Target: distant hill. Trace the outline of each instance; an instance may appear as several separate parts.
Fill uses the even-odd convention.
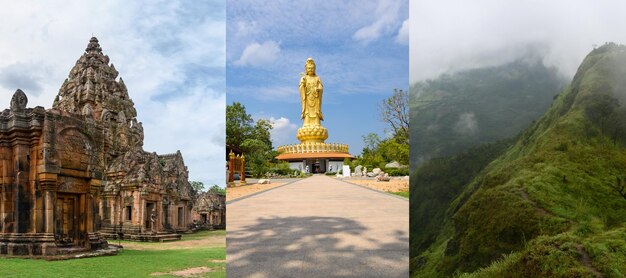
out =
[[[436,174],[438,187],[430,187],[433,183],[421,182],[431,162],[418,167],[411,179],[411,268],[413,277],[445,277],[461,275],[465,277],[600,277],[626,277],[626,107],[621,104],[626,102],[626,45],[607,44],[594,50],[584,59],[572,81],[557,97],[545,115],[516,138],[515,142],[483,146],[483,150],[473,149],[475,158],[460,155],[449,159]],[[415,222],[431,216],[441,217],[426,229],[413,226]],[[427,203],[434,198],[445,200],[445,205],[419,209],[419,204]],[[484,162],[492,156],[496,158],[489,163]],[[465,164],[476,169],[462,169]],[[459,174],[462,180],[455,183]]]
[[[417,83],[410,87],[411,120],[411,147],[410,160],[413,167],[431,158],[453,155],[478,145],[512,137],[516,135],[545,113],[554,97],[566,84],[566,80],[553,68],[546,68],[537,58],[520,60],[500,66],[467,70],[452,74],[445,74],[435,79]]]

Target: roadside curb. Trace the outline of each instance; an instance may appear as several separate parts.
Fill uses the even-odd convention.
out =
[[[242,196],[226,202],[225,204],[228,205],[233,203],[239,201],[267,192],[275,189],[283,187],[302,180],[304,180],[307,178],[303,178],[305,179],[296,180],[289,182],[286,183],[282,185],[267,189],[253,193],[248,195]]]
[[[369,187],[354,183],[337,178],[333,178],[336,180],[352,185],[360,187],[366,189],[376,192],[403,200],[408,202],[410,198],[407,198],[397,195],[387,192],[374,189],[373,189]]]

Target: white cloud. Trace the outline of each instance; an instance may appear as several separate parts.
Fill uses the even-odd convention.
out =
[[[237,37],[246,37],[255,35],[259,32],[259,28],[257,22],[253,21],[238,21],[236,24],[236,31],[233,35]]]
[[[396,31],[394,30],[399,24],[400,16],[399,12],[404,2],[401,0],[379,0],[377,9],[376,10],[376,18],[374,22],[367,26],[361,28],[353,34],[353,39],[360,41],[367,42],[378,39],[381,35]]]
[[[224,159],[225,133],[225,95],[216,92],[209,88],[201,86],[191,86],[187,92],[165,103],[159,102],[149,102],[144,109],[138,111],[140,117],[146,119],[157,119],[144,124],[145,138],[153,138],[143,146],[148,151],[157,150],[172,153],[180,148],[190,172],[190,179],[202,181],[209,186],[213,184],[224,185]]]
[[[18,62],[18,63],[7,65],[0,69],[0,87],[8,91],[13,91],[18,88],[31,93],[32,95],[36,96],[42,93],[42,86],[43,80],[49,72],[49,68],[32,63],[24,63]]]
[[[459,119],[458,120],[455,124],[454,129],[455,132],[461,135],[471,135],[475,134],[478,130],[478,123],[473,112],[469,112],[471,113],[463,113],[459,115]]]
[[[280,47],[278,43],[274,41],[270,40],[260,44],[255,42],[250,44],[246,47],[242,53],[240,58],[234,62],[234,65],[241,66],[262,66],[273,62],[277,58],[280,51]]]
[[[623,14],[626,9],[626,2],[613,0],[591,2],[579,0],[565,1],[499,1],[495,0],[463,1],[421,1],[410,4],[410,83],[435,77],[444,72],[502,64],[521,58],[528,53],[529,48],[539,49],[544,56],[544,63],[550,66],[556,66],[562,73],[572,76],[584,57],[592,49],[594,44],[600,45],[608,41],[626,44],[626,34],[624,30],[626,19]]]
[[[274,147],[281,145],[294,143],[295,139],[296,132],[298,128],[298,126],[290,121],[290,120],[284,117],[276,118],[270,117],[270,121],[272,124],[273,129],[271,131],[271,137]]]
[[[403,22],[401,27],[398,32],[398,34],[395,39],[396,43],[404,45],[408,45],[409,43],[409,32],[410,28],[409,25],[409,21],[408,19]]]

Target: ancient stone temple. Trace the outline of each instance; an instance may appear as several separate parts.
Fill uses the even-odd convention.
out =
[[[320,124],[324,119],[321,108],[322,104],[323,86],[320,77],[316,75],[316,66],[313,58],[308,58],[304,68],[306,73],[301,77],[299,88],[301,104],[301,117],[303,120],[303,126],[297,130],[296,138],[302,143],[279,146],[276,150],[280,153],[276,158],[279,160],[288,161],[291,169],[312,173],[337,172],[343,165],[344,158],[354,158],[349,153],[347,144],[327,143],[325,141],[328,137],[328,131]]]
[[[117,80],[118,72],[103,53],[96,38],[92,38],[60,89],[50,110],[42,107],[26,108],[27,96],[18,89],[11,99],[10,108],[0,113],[0,254],[17,255],[53,255],[71,250],[89,250],[106,247],[108,243],[102,238],[122,235],[127,239],[154,240],[180,238],[174,232],[187,231],[191,225],[192,191],[187,178],[188,173],[180,153],[161,155],[143,151],[143,126],[136,118],[137,114],[122,79]]]
[[[217,193],[212,191],[208,191],[199,195],[192,210],[194,223],[201,229],[225,229],[226,217],[225,195]]]
[[[191,227],[192,219],[191,208],[193,207],[191,187],[187,179],[188,173],[180,151],[174,154],[160,155],[143,151],[140,147],[136,147],[131,150],[113,159],[106,170],[107,182],[102,194],[102,234],[108,238],[116,238],[120,236],[126,239],[144,241],[159,241],[175,239],[180,239],[178,232],[187,232]]]
[[[54,109],[46,110],[42,107],[26,108],[27,98],[22,90],[17,90],[11,100],[10,109],[3,110],[0,119],[0,254],[17,255],[56,255],[67,250],[92,250],[106,247],[107,243],[98,233],[98,204],[105,174],[104,143],[105,139],[104,128],[86,116]]]

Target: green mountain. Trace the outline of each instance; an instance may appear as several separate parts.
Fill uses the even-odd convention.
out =
[[[463,71],[453,74],[445,74],[435,79],[417,83],[410,87],[411,119],[411,147],[410,160],[413,167],[432,158],[450,156],[479,145],[515,136],[546,112],[555,95],[566,85],[566,80],[553,68],[547,68],[536,58],[527,58],[495,67],[481,68]]]
[[[464,277],[600,277],[626,277],[626,108],[620,104],[626,102],[626,46],[611,43],[595,49],[584,59],[572,81],[556,98],[544,116],[516,138],[514,143],[506,147],[494,145],[483,146],[484,150],[472,150],[477,158],[457,156],[441,167],[438,174],[440,187],[433,187],[420,181],[428,164],[420,166],[411,179],[411,245],[411,268],[413,277],[444,277],[460,275]],[[418,209],[419,203],[434,199],[423,192],[436,195],[441,191],[447,206]],[[440,216],[439,224],[430,224],[430,229],[415,228],[414,223],[423,217]],[[462,172],[463,178],[470,181],[461,186],[452,179],[454,172]],[[471,172],[453,166],[454,162],[475,167]],[[486,163],[490,156],[498,156],[492,162]]]

